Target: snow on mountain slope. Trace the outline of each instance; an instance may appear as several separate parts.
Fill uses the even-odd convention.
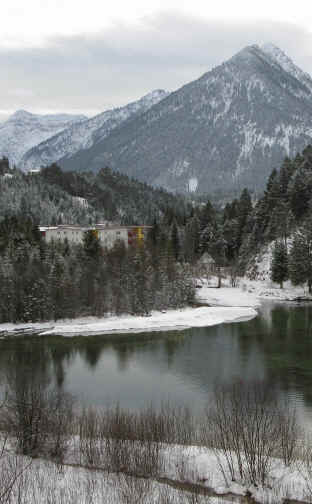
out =
[[[74,123],[84,120],[86,116],[80,115],[59,114],[53,115],[38,115],[22,110],[18,110],[4,122],[0,124],[0,156],[7,156],[12,164],[18,164],[24,153],[32,147],[37,144],[61,131],[65,128]]]
[[[312,79],[310,75],[304,72],[297,66],[294,63],[280,48],[271,43],[267,43],[263,45],[262,44],[261,49],[280,65],[285,71],[292,75],[303,84],[312,92]]]
[[[107,136],[112,130],[131,117],[144,112],[170,94],[162,90],[155,90],[136,101],[131,103],[123,107],[110,110],[104,112],[84,121],[72,125],[60,133],[37,145],[24,154],[19,167],[26,171],[37,166],[47,165],[52,163],[63,157],[68,157],[80,150],[89,148],[93,145]]]
[[[152,107],[138,118],[134,117],[113,130],[107,137],[91,146],[59,161],[64,169],[81,170],[87,168],[96,171],[106,165],[139,180],[174,191],[187,192],[239,191],[246,187],[258,191],[264,188],[266,178],[274,166],[278,167],[286,156],[294,156],[312,142],[312,79],[298,68],[281,50],[267,45],[265,50],[255,44],[245,48],[221,65],[206,73],[197,80],[182,87]]]

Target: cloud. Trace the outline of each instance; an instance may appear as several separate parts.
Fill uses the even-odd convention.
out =
[[[47,110],[64,111],[101,111],[110,107],[125,104],[156,88],[173,90],[194,79],[230,57],[245,46],[256,43],[273,42],[288,54],[299,67],[312,74],[312,34],[295,25],[287,23],[267,22],[240,23],[236,22],[206,21],[172,12],[144,18],[139,25],[127,25],[119,23],[110,28],[96,34],[71,37],[50,39],[43,48],[5,49],[0,50],[1,79],[0,86],[0,108],[5,110],[23,108],[33,111]]]

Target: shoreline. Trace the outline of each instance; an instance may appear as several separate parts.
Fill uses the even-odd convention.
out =
[[[247,321],[257,316],[257,310],[265,300],[279,302],[298,302],[299,297],[301,302],[311,300],[303,288],[285,286],[285,289],[278,289],[274,284],[262,281],[253,281],[242,278],[239,287],[232,287],[225,285],[220,288],[210,285],[203,281],[200,287],[196,289],[196,300],[197,306],[159,312],[153,311],[149,316],[129,315],[95,317],[91,316],[31,323],[6,323],[0,324],[0,339],[10,336],[16,336],[23,334],[42,336],[55,335],[71,337],[78,336],[86,336],[124,334],[167,331],[171,330],[178,331],[199,327],[207,327],[221,324]]]
[[[4,324],[0,324],[0,337],[24,334],[43,336],[52,335],[69,336],[69,337],[107,334],[135,333],[146,332],[155,332],[171,330],[179,331],[197,327],[205,327],[227,323],[247,321],[257,316],[257,311],[252,307],[235,307],[218,306],[216,307],[209,307],[185,308],[178,310],[169,310],[165,312],[154,312],[149,316],[129,316],[129,315],[98,318],[94,317],[85,317],[73,319],[55,321],[16,324],[10,323]]]

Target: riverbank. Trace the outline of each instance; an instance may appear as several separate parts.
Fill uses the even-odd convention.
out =
[[[279,459],[268,459],[266,467],[270,472],[266,485],[253,485],[239,480],[233,481],[229,470],[225,453],[202,446],[160,445],[156,456],[161,462],[150,477],[142,476],[141,471],[137,473],[126,468],[117,472],[106,468],[101,459],[96,463],[88,461],[82,456],[79,437],[75,437],[63,461],[58,463],[40,458],[31,459],[25,456],[16,455],[8,449],[0,459],[0,473],[6,474],[10,465],[16,464],[19,469],[21,477],[17,476],[13,484],[10,502],[18,504],[22,495],[24,503],[57,502],[69,504],[85,504],[85,502],[112,504],[116,502],[134,504],[138,502],[184,504],[206,502],[208,497],[210,504],[228,504],[234,502],[238,504],[306,504],[311,501],[311,473],[301,460],[294,460],[288,467]],[[144,453],[144,444],[129,443],[128,449],[126,441],[123,446],[129,456],[132,449],[137,453],[137,447]],[[93,440],[93,448],[97,443]]]
[[[245,277],[237,279],[237,287],[231,287],[229,278],[222,281],[223,286],[217,289],[217,278],[212,277],[208,282],[205,280],[198,282],[197,295],[198,302],[203,304],[212,306],[251,307],[256,308],[261,306],[261,300],[286,301],[293,302],[312,301],[312,296],[309,294],[306,286],[293,286],[290,281],[285,282],[283,288],[268,279],[262,280],[251,280]]]
[[[182,309],[159,312],[154,311],[149,316],[133,316],[129,315],[97,317],[82,317],[71,319],[33,323],[20,323],[16,324],[10,323],[0,324],[0,337],[22,333],[45,335],[56,334],[66,336],[107,334],[114,333],[135,333],[151,331],[181,330],[196,327],[205,327],[219,324],[245,321],[254,318],[257,314],[256,309],[261,306],[261,300],[288,301],[312,301],[312,297],[308,292],[306,287],[300,286],[296,287],[287,281],[283,289],[269,280],[250,280],[246,278],[238,278],[237,287],[230,287],[230,279],[223,279],[221,288],[217,288],[217,278],[211,277],[209,281],[202,279],[197,283],[196,301],[200,307],[187,307]]]
[[[0,335],[10,335],[22,333],[37,334],[41,336],[56,334],[65,336],[106,334],[115,333],[134,333],[152,331],[181,330],[196,327],[203,327],[226,323],[238,322],[253,319],[257,314],[256,310],[251,306],[247,307],[233,306],[235,307],[206,307],[186,308],[179,310],[169,310],[165,312],[152,312],[150,316],[114,316],[101,318],[91,317],[87,317],[70,320],[63,320],[38,323],[12,324],[0,324]]]

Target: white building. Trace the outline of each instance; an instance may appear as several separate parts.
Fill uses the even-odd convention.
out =
[[[41,173],[41,168],[38,168],[34,169],[30,169],[27,173],[27,174],[32,175],[37,175]]]
[[[104,224],[97,224],[92,227],[85,227],[70,225],[62,225],[47,227],[40,227],[39,229],[46,242],[50,242],[54,240],[68,241],[70,243],[79,244],[83,243],[84,234],[88,231],[93,231],[99,239],[104,248],[111,249],[118,241],[123,242],[126,247],[142,243],[146,237],[147,233],[151,226],[108,226]]]
[[[72,200],[75,205],[78,206],[85,208],[87,208],[89,207],[88,200],[84,198],[80,197],[72,197]]]
[[[113,247],[116,243],[116,242],[120,241],[124,243],[127,248],[128,246],[128,228],[119,226],[109,226],[111,227],[101,225],[100,223],[95,226],[95,230],[99,239],[101,243],[104,247],[109,249]]]
[[[83,239],[85,232],[89,229],[80,226],[60,225],[59,226],[49,227],[40,227],[39,229],[42,235],[48,243],[54,240],[58,240],[65,241],[66,238],[69,243],[79,244],[83,243]]]

